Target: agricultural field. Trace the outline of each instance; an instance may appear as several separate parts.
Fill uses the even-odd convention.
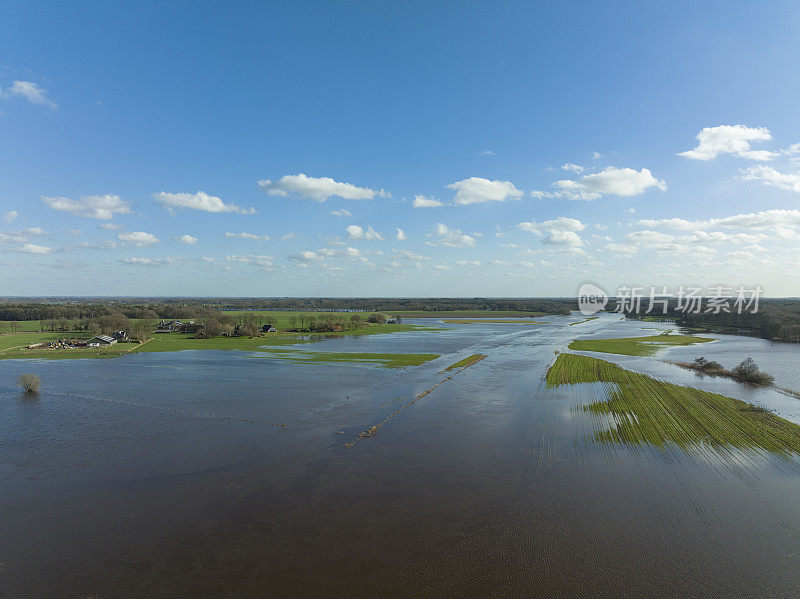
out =
[[[541,322],[533,320],[526,320],[521,317],[517,318],[497,319],[443,319],[443,323],[464,324],[508,324],[531,325],[537,325]]]
[[[650,336],[625,338],[603,339],[582,339],[571,342],[568,347],[573,350],[580,351],[587,351],[635,356],[653,356],[666,347],[675,346],[682,346],[710,342],[715,339],[702,337],[674,334],[661,334]]]
[[[601,445],[616,444],[631,446],[648,446],[666,452],[676,448],[685,453],[702,453],[710,449],[720,452],[730,447],[754,452],[761,450],[787,458],[800,454],[800,426],[779,417],[767,410],[739,400],[689,387],[680,386],[624,369],[607,361],[579,355],[561,353],[546,373],[546,385],[548,389],[577,384],[596,384],[595,392],[588,395],[594,400],[582,403],[577,409],[593,416],[594,442]]]

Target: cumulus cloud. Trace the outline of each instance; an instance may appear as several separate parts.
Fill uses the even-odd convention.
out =
[[[406,233],[405,233],[403,229],[399,228],[396,228],[396,240],[401,241],[403,241],[407,239]]]
[[[674,240],[674,236],[651,230],[644,230],[640,231],[634,232],[627,234],[626,238],[633,243],[649,245],[672,242]]]
[[[322,248],[315,251],[309,250],[304,250],[288,256],[288,259],[295,262],[306,264],[314,262],[321,262],[331,258],[339,258],[364,259],[360,250],[351,247],[337,249],[327,248]]]
[[[655,178],[649,169],[643,168],[639,171],[629,168],[619,168],[610,166],[597,173],[588,174],[576,180],[561,180],[554,183],[558,190],[554,192],[532,191],[531,196],[541,198],[565,198],[571,200],[578,200],[589,201],[598,199],[606,195],[614,195],[625,197],[640,195],[654,186],[664,192],[667,188],[666,181]]]
[[[432,197],[428,197],[421,195],[416,195],[412,203],[414,208],[427,208],[444,206],[445,204],[439,200]]]
[[[124,229],[126,225],[111,223],[104,223],[98,226],[101,228],[107,230],[115,231]]]
[[[704,127],[696,137],[698,144],[694,149],[678,153],[677,155],[695,160],[707,161],[715,158],[721,154],[732,154],[744,158],[761,161],[769,160],[775,157],[777,153],[761,150],[751,150],[751,143],[767,141],[772,139],[770,131],[764,127],[753,128],[742,125],[720,125],[722,126]]]
[[[757,181],[769,186],[784,190],[800,193],[800,172],[790,173],[781,172],[771,167],[764,165],[758,165],[745,169],[742,179],[746,180]]]
[[[516,226],[521,230],[533,233],[542,238],[542,243],[549,245],[565,247],[581,247],[585,244],[577,233],[586,229],[586,225],[579,220],[565,217],[558,217],[558,218],[545,221],[538,223],[534,220],[520,223]]]
[[[463,233],[458,229],[452,229],[442,223],[438,223],[432,235],[435,240],[426,242],[427,245],[435,245],[449,247],[475,247],[475,238]]]
[[[77,200],[65,197],[41,196],[42,202],[54,210],[66,212],[76,216],[101,220],[110,220],[117,214],[130,214],[132,211],[128,203],[119,196],[114,194],[83,196]]]
[[[126,257],[121,260],[122,264],[134,266],[166,266],[174,264],[178,261],[174,258],[170,257],[159,258],[143,257]]]
[[[53,248],[46,246],[28,243],[26,243],[21,246],[18,249],[19,252],[30,254],[39,254],[37,255],[49,254],[53,252]]]
[[[633,245],[627,245],[614,243],[610,243],[604,246],[604,250],[607,252],[616,254],[627,257],[637,252],[638,248]]]
[[[355,200],[369,200],[378,197],[387,198],[392,196],[383,189],[377,190],[356,186],[350,183],[338,182],[328,177],[316,178],[307,176],[303,173],[296,175],[285,175],[275,182],[268,179],[258,181],[258,186],[267,194],[273,196],[288,197],[292,195],[325,203],[330,197],[336,196],[344,199]]]
[[[562,164],[561,169],[565,171],[570,171],[579,174],[583,173],[584,167],[573,163],[567,163],[563,165]]]
[[[453,201],[458,205],[466,205],[496,201],[505,201],[511,199],[517,199],[522,197],[523,192],[518,189],[509,181],[490,180],[477,177],[470,177],[470,178],[452,183],[446,187],[457,191]]]
[[[17,219],[19,215],[18,211],[12,210],[4,213],[3,218],[3,220],[7,223],[11,223]]]
[[[432,258],[407,249],[393,249],[393,253],[395,253],[397,257],[401,259],[405,259],[417,261],[422,261],[429,260]]]
[[[254,241],[269,241],[269,235],[259,235],[245,232],[237,233],[229,232],[225,232],[224,236],[227,238],[236,238]]]
[[[153,234],[139,231],[139,232],[122,233],[118,235],[118,240],[137,247],[142,247],[156,244],[161,241]]]
[[[185,234],[179,238],[178,239],[179,242],[189,245],[193,245],[197,243],[198,242],[198,238],[188,234]]]
[[[331,214],[335,216],[344,217],[352,217],[352,213],[349,211],[345,209],[338,209],[340,210],[335,210],[331,211]]]
[[[774,209],[753,213],[734,215],[721,218],[714,218],[703,220],[689,220],[677,218],[661,219],[645,219],[637,221],[639,225],[653,228],[657,227],[681,230],[706,230],[719,227],[730,228],[752,229],[757,230],[800,225],[800,210]]]
[[[353,224],[346,227],[348,238],[355,240],[382,240],[383,236],[381,232],[375,231],[370,225],[366,230],[361,226]]]
[[[254,208],[244,208],[232,203],[226,203],[218,197],[209,195],[205,192],[201,191],[194,193],[168,193],[163,191],[152,195],[154,201],[162,206],[172,214],[177,209],[189,209],[214,213],[228,213],[253,214],[256,212]]]
[[[40,227],[29,227],[21,230],[19,233],[24,235],[39,236],[43,236],[48,235],[47,231],[46,231]]]
[[[265,255],[258,255],[250,254],[248,255],[230,255],[226,256],[226,261],[232,263],[238,263],[257,266],[267,268],[272,268],[274,260],[271,256]]]
[[[14,97],[19,97],[24,99],[33,104],[41,105],[53,110],[58,108],[57,104],[51,100],[46,90],[34,82],[24,81],[13,81],[11,87],[5,90],[0,89],[0,98],[8,99]]]

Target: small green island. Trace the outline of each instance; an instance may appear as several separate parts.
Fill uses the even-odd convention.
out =
[[[580,351],[586,351],[635,356],[653,356],[662,349],[672,346],[681,346],[704,343],[715,341],[710,338],[667,333],[642,337],[597,339],[582,339],[571,342],[568,347],[573,350]]]

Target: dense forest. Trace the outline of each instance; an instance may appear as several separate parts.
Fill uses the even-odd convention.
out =
[[[54,298],[47,301],[30,299],[0,301],[0,321],[16,321],[95,318],[120,313],[129,318],[172,319],[202,318],[218,310],[270,310],[315,312],[335,311],[380,312],[464,310],[469,311],[519,311],[555,314],[567,314],[578,307],[576,300],[560,298],[530,299],[460,298],[202,298],[198,299],[174,298]]]
[[[770,340],[793,342],[800,342],[800,299],[762,299],[756,313],[744,311],[740,314],[735,311],[714,313],[705,306],[698,312],[687,313],[677,310],[677,303],[672,301],[668,304],[667,314],[663,315],[660,305],[650,316],[674,319],[679,325],[699,328],[710,327],[721,327],[729,332],[742,331]],[[643,302],[640,310],[626,314],[630,317],[635,318],[646,317],[647,302]],[[610,304],[609,309],[615,310],[615,305]]]

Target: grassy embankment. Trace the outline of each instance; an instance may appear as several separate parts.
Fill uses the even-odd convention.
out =
[[[571,323],[569,323],[569,326],[579,325],[580,324],[594,320],[600,318],[597,316],[592,316],[586,318],[582,320]]]
[[[584,339],[576,340],[569,344],[569,348],[578,351],[588,351],[636,356],[652,356],[665,347],[674,346],[682,346],[713,341],[713,339],[693,336],[669,334],[661,334],[652,336],[612,339]]]
[[[382,353],[340,352],[331,352],[309,351],[297,349],[270,348],[263,350],[269,354],[266,358],[288,361],[294,363],[350,363],[378,365],[387,368],[400,368],[420,365],[440,357],[439,354]]]
[[[471,366],[487,357],[487,355],[481,354],[473,354],[449,366],[440,372],[446,372],[459,369],[465,368]]]
[[[767,410],[729,397],[661,381],[643,374],[632,372],[604,360],[572,354],[560,354],[546,374],[547,389],[582,383],[598,383],[602,385],[602,400],[582,405],[579,409],[598,416],[594,421],[594,441],[603,444],[617,444],[652,447],[664,450],[676,447],[685,452],[701,452],[711,448],[719,451],[730,447],[746,450],[762,450],[785,457],[800,454],[800,426],[776,416]],[[613,425],[609,425],[609,417],[613,418]]]
[[[535,325],[542,324],[538,321],[530,320],[524,320],[521,318],[517,318],[513,319],[443,319],[443,323],[468,324],[507,324],[530,325]]]

